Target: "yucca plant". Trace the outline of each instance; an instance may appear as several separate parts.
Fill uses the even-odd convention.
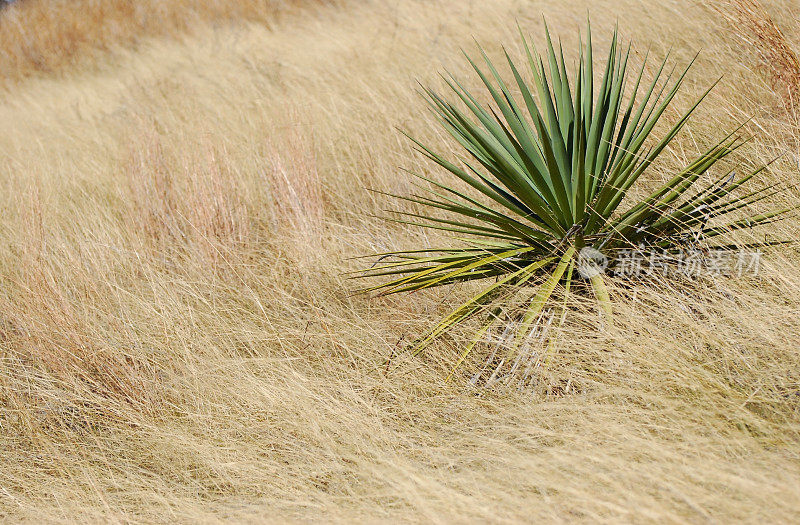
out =
[[[591,33],[589,28],[571,78],[560,43],[557,51],[546,28],[547,49],[542,57],[521,34],[532,81],[528,82],[507,52],[505,56],[513,81],[507,83],[481,48],[483,68],[467,55],[494,103],[482,104],[454,76],[444,78],[457,100],[451,101],[427,87],[422,91],[439,121],[467,154],[451,161],[409,136],[422,154],[456,178],[454,185],[412,173],[424,182],[420,195],[396,196],[424,211],[402,213],[398,221],[459,234],[462,242],[458,247],[385,253],[363,276],[391,278],[367,290],[388,294],[413,291],[467,281],[485,280],[486,286],[450,314],[415,343],[415,353],[475,314],[486,313],[485,321],[464,351],[464,357],[484,335],[510,303],[518,305],[517,341],[527,334],[560,283],[568,290],[581,279],[574,270],[581,250],[589,246],[606,254],[632,246],[669,251],[693,242],[722,249],[742,248],[720,238],[722,234],[779,220],[788,210],[747,216],[748,207],[780,191],[770,186],[747,192],[739,189],[765,167],[761,167],[737,179],[733,170],[710,177],[709,170],[743,144],[736,132],[727,135],[643,199],[629,204],[623,201],[630,190],[677,135],[709,90],[658,138],[653,133],[677,93],[692,63],[677,73],[666,73],[666,57],[650,82],[643,82],[645,64],[634,75],[631,89],[626,90],[630,45],[623,51],[614,32],[601,82],[595,87]],[[581,282],[585,290],[592,290],[606,316],[611,316],[611,304],[602,273]],[[699,188],[695,183],[711,177]]]

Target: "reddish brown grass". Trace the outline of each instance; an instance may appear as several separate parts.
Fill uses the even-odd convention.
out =
[[[52,72],[77,61],[84,55],[121,46],[134,45],[146,37],[159,36],[178,36],[191,30],[200,22],[257,22],[271,24],[284,13],[303,3],[298,0],[208,0],[201,2],[186,0],[169,1],[151,0],[138,1],[122,0],[20,0],[0,11],[0,81],[14,80],[41,72]]]
[[[267,153],[264,175],[272,198],[272,223],[279,228],[287,227],[304,236],[313,236],[319,234],[325,209],[322,185],[310,137],[305,135],[295,116],[290,118],[292,126],[287,130],[284,139],[279,143],[271,145]]]
[[[136,236],[144,248],[154,250],[158,253],[169,251],[187,252],[215,266],[224,252],[251,241],[251,205],[246,201],[252,193],[224,161],[226,154],[205,143],[182,152],[172,151],[165,147],[160,137],[151,130],[132,143],[128,161],[124,169],[120,197],[127,204],[124,219],[128,230]]]
[[[774,21],[759,0],[728,0],[720,2],[710,2],[709,5],[729,22],[735,34],[756,52],[760,61],[759,66],[767,72],[773,88],[779,92],[786,108],[795,114],[800,106],[800,61],[795,51],[780,28]]]

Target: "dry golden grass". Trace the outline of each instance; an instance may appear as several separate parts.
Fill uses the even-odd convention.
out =
[[[727,0],[720,2],[709,2],[710,6],[728,21],[734,33],[740,38],[748,52],[754,52],[758,57],[759,66],[766,70],[774,89],[781,93],[786,109],[795,114],[800,103],[800,62],[794,48],[759,0]]]
[[[739,60],[741,51],[724,37],[706,30],[716,16],[690,0],[570,2],[407,0],[310,7],[272,25],[194,25],[185,39],[156,38],[56,76],[28,79],[2,95],[0,264],[0,518],[12,522],[284,522],[293,520],[451,522],[793,522],[800,511],[800,259],[796,247],[767,252],[760,276],[667,287],[614,288],[616,323],[602,329],[591,306],[575,302],[575,316],[556,330],[549,361],[540,347],[532,385],[524,389],[471,387],[469,379],[487,357],[478,352],[451,383],[443,382],[459,341],[444,341],[417,358],[399,355],[387,373],[384,360],[469,291],[460,288],[379,299],[357,296],[343,273],[363,265],[350,257],[439,239],[370,217],[393,204],[367,188],[406,193],[411,187],[397,167],[428,170],[394,128],[400,126],[444,149],[451,148],[414,94],[414,78],[432,82],[443,65],[464,77],[467,70],[457,51],[474,36],[496,54],[502,41],[517,55],[514,20],[541,38],[541,13],[572,50],[588,9],[601,47],[616,19],[640,56],[648,45],[657,56],[672,46],[679,63],[704,50],[680,102],[686,104],[721,73],[726,76],[651,179],[665,178],[689,154],[747,115],[756,137],[739,159],[751,164],[787,151],[765,180],[795,184],[798,175],[796,127],[771,110],[781,97]],[[795,218],[770,228],[769,235],[793,237],[800,223]],[[792,188],[780,200],[795,203],[799,192]]]
[[[5,81],[43,72],[54,72],[84,59],[87,54],[97,56],[97,52],[137,44],[147,37],[160,36],[180,36],[197,27],[198,23],[256,22],[271,24],[303,3],[296,0],[206,0],[199,2],[188,0],[136,0],[21,0],[6,6],[0,21],[0,79]]]

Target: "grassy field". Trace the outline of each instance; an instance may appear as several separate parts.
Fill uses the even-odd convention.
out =
[[[281,522],[317,519],[334,522],[515,522],[792,523],[800,513],[800,254],[795,247],[765,250],[758,276],[705,279],[692,284],[628,288],[611,283],[615,322],[601,326],[591,304],[576,303],[530,388],[480,388],[468,381],[486,357],[477,352],[450,383],[444,380],[462,343],[457,334],[414,358],[400,352],[405,344],[470,293],[463,287],[380,298],[352,294],[359,285],[345,275],[370,263],[352,257],[437,242],[430,233],[374,219],[395,204],[373,190],[409,194],[412,182],[399,168],[432,171],[396,129],[406,129],[444,151],[454,151],[416,92],[416,80],[440,86],[438,72],[446,68],[478,85],[459,49],[474,50],[473,36],[493,56],[522,54],[515,32],[517,22],[541,44],[544,15],[572,58],[588,11],[599,48],[606,48],[616,21],[639,62],[647,49],[682,66],[701,51],[676,108],[685,108],[720,75],[724,78],[643,186],[665,180],[685,159],[746,118],[753,139],[736,157],[746,167],[785,153],[760,180],[793,186],[774,202],[796,204],[800,134],[785,76],[776,76],[755,35],[703,3],[688,0],[536,1],[378,0],[295,6],[272,18],[257,2],[242,14],[194,14],[179,24],[133,26],[142,20],[125,16],[97,22],[102,46],[84,41],[65,59],[59,42],[39,48],[47,67],[36,67],[14,50],[2,55],[5,88],[0,105],[0,360],[0,518],[10,522]],[[797,6],[788,0],[764,3],[788,43],[800,41]],[[800,220],[791,218],[753,235],[796,238]],[[2,46],[16,50],[30,27]],[[80,0],[87,13],[101,4]],[[14,23],[27,24],[20,9]]]

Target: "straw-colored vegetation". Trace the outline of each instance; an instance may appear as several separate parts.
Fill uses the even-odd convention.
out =
[[[796,117],[800,104],[800,61],[797,54],[797,47],[788,39],[767,9],[757,0],[725,0],[714,2],[708,2],[708,5],[729,22],[731,32],[741,40],[744,55],[756,56],[756,66],[765,71],[772,84],[773,89],[781,95],[785,108]],[[797,11],[795,7],[795,19]]]
[[[148,37],[179,37],[206,23],[257,22],[270,26],[310,1],[306,0],[204,0],[200,2],[188,0],[79,0],[21,0],[9,4],[0,18],[0,77],[6,82],[44,72],[63,72],[65,67],[78,65],[90,67],[101,51],[120,46],[135,46]]]
[[[411,195],[414,181],[398,167],[440,178],[395,129],[400,127],[439,152],[458,154],[415,91],[415,80],[443,88],[436,71],[446,68],[480,92],[458,48],[474,49],[473,35],[499,64],[504,43],[513,59],[523,61],[516,22],[543,45],[542,12],[573,62],[588,9],[598,49],[607,50],[616,20],[623,38],[635,41],[631,62],[641,64],[645,51],[683,67],[702,50],[664,122],[663,133],[720,74],[724,77],[631,195],[636,203],[743,120],[754,139],[729,156],[741,175],[783,153],[757,180],[788,188],[765,203],[775,210],[797,204],[799,131],[771,81],[717,11],[690,0],[570,2],[405,1],[304,5],[268,24],[245,17],[212,24],[194,17],[186,37],[158,36],[81,52],[55,75],[38,72],[23,81],[12,70],[2,97],[0,266],[0,517],[10,521],[215,522],[308,520],[375,521],[792,522],[800,510],[800,255],[794,246],[765,248],[759,274],[668,284],[607,282],[614,309],[613,323],[599,323],[595,304],[567,295],[573,315],[531,345],[531,373],[525,382],[479,380],[491,347],[472,353],[449,383],[444,380],[477,325],[460,327],[413,358],[405,351],[410,340],[476,291],[468,284],[380,298],[359,295],[345,273],[363,268],[356,255],[438,245],[449,236],[375,219],[397,205],[379,192]],[[789,43],[799,35],[791,2],[763,3]],[[791,217],[740,237],[742,241],[796,237],[800,220]]]

